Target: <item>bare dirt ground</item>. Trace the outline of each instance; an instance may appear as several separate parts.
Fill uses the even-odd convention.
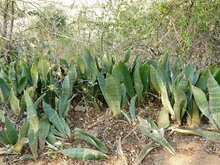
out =
[[[135,126],[135,124],[130,124],[123,117],[114,119],[109,111],[96,111],[90,108],[85,111],[80,109],[71,112],[69,119],[70,126],[72,130],[77,127],[85,130],[101,139],[107,146],[109,150],[108,154],[110,155],[109,160],[97,161],[78,161],[70,159],[58,154],[44,154],[49,149],[45,147],[45,152],[41,152],[37,160],[28,159],[24,159],[19,155],[5,155],[0,157],[0,165],[8,164],[41,165],[125,165],[127,164],[132,165],[134,160],[145,144],[152,140],[147,137],[142,135]],[[159,147],[152,151],[142,162],[143,165],[220,165],[220,143],[215,143],[200,137],[186,135],[178,133],[175,133],[167,138],[170,143],[176,150],[176,155],[172,155],[168,152]],[[66,147],[65,148],[79,147],[94,148],[81,140],[73,139],[68,140]],[[157,108],[151,108],[146,108],[138,109],[138,115],[156,117],[158,112]],[[29,151],[24,151],[25,153],[29,153]]]

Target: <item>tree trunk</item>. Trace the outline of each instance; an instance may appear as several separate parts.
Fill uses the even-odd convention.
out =
[[[3,34],[2,34],[4,38],[7,38],[7,33],[8,29],[7,31],[8,23],[8,16],[9,4],[10,0],[5,0],[5,4],[3,14]]]
[[[9,40],[12,41],[13,30],[14,26],[14,20],[15,10],[15,6],[14,8],[15,1],[13,0],[11,2],[11,16],[10,29],[10,33]]]

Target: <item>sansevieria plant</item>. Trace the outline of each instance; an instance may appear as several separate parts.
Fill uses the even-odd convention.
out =
[[[195,101],[203,115],[205,115],[210,121],[213,124],[219,129],[220,129],[220,86],[211,74],[210,72],[207,84],[208,88],[208,96],[199,88],[195,86],[191,85],[193,94]]]

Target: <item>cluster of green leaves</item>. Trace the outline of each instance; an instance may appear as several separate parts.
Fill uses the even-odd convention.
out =
[[[28,143],[32,152],[33,157],[37,158],[38,145],[42,150],[46,142],[56,146],[58,137],[61,138],[71,137],[71,132],[69,127],[65,120],[65,118],[70,108],[71,101],[73,96],[73,85],[77,75],[74,65],[65,75],[60,76],[58,72],[50,64],[46,59],[41,58],[36,60],[31,66],[26,62],[22,60],[10,63],[8,65],[2,62],[0,79],[1,83],[0,87],[1,99],[2,105],[3,103],[5,108],[8,104],[13,113],[19,117],[27,115],[24,125],[19,130],[19,132],[14,131],[15,135],[13,138],[20,137],[15,140],[10,141],[10,137],[6,134],[15,128],[5,116],[5,123],[6,131],[0,132],[5,136],[9,138],[9,141],[1,140],[0,141],[5,145],[11,144],[16,146],[17,143],[20,143],[19,139],[26,137],[28,138]],[[22,136],[18,135],[22,132]]]
[[[88,96],[88,99],[96,99],[101,100],[106,103],[115,116],[122,114],[131,122],[136,121],[136,113],[135,106],[143,102],[150,97],[149,93],[160,97],[163,106],[158,119],[158,127],[164,129],[170,127],[170,121],[175,121],[178,125],[182,125],[185,118],[189,126],[199,126],[203,114],[213,124],[219,129],[220,128],[219,113],[220,68],[215,65],[210,66],[203,71],[195,70],[191,64],[186,65],[179,60],[172,63],[167,54],[158,60],[141,61],[136,59],[131,66],[128,64],[130,57],[130,50],[126,53],[124,59],[116,61],[110,54],[106,53],[100,61],[87,50],[85,55],[78,58],[75,64],[64,59],[60,59],[60,65],[51,65],[47,59],[40,58],[30,65],[25,61],[21,60],[7,64],[2,60],[0,70],[0,94],[1,102],[5,107],[9,107],[18,117],[27,116],[24,125],[16,129],[10,120],[4,114],[6,108],[1,113],[2,122],[5,123],[5,129],[1,131],[0,142],[6,145],[10,144],[21,151],[23,145],[28,142],[30,148],[35,159],[38,154],[38,148],[43,149],[46,143],[57,150],[66,138],[71,137],[71,131],[65,119],[71,106],[72,99],[80,92]],[[87,133],[77,130],[76,136],[88,141],[98,148],[103,154],[107,152],[102,143],[93,138],[89,138]],[[85,152],[80,150],[79,152]]]
[[[110,109],[113,111],[114,115],[118,115],[122,112],[129,119],[129,115],[126,111],[122,110],[129,105],[130,120],[135,120],[135,104],[142,102],[148,95],[149,92],[161,97],[163,107],[160,113],[158,121],[160,127],[167,128],[170,124],[170,116],[173,121],[176,121],[178,125],[182,125],[185,118],[188,126],[197,126],[200,124],[202,116],[207,117],[214,125],[218,127],[219,106],[216,103],[219,98],[218,89],[219,91],[220,77],[220,68],[215,65],[209,66],[203,71],[195,69],[191,63],[185,64],[179,59],[176,61],[171,62],[167,54],[157,61],[153,60],[142,62],[136,59],[131,66],[128,63],[130,56],[130,52],[128,51],[123,59],[116,62],[112,56],[106,53],[103,57],[102,61],[99,61],[88,53],[87,54],[84,59],[84,65],[80,64],[86,78],[95,81],[97,76],[97,81],[103,96]],[[214,94],[212,88],[216,89]],[[92,73],[95,76],[91,76]],[[209,100],[209,105],[207,100]]]
[[[191,126],[198,126],[201,120],[202,115],[204,115],[210,119],[206,112],[208,111],[212,111],[210,107],[214,105],[207,106],[205,110],[202,109],[199,102],[202,98],[202,96],[198,94],[196,90],[200,90],[201,94],[203,90],[203,92],[209,95],[210,100],[214,99],[210,96],[213,96],[211,89],[211,87],[208,82],[215,84],[216,91],[219,89],[220,80],[220,72],[219,68],[215,65],[210,66],[203,71],[201,71],[194,69],[192,64],[188,63],[187,65],[181,64],[181,62],[177,62],[176,61],[174,65],[170,65],[169,61],[168,56],[165,56],[161,59],[160,59],[156,68],[150,68],[154,71],[151,74],[151,81],[157,92],[161,95],[161,99],[164,107],[161,112],[162,120],[164,121],[159,121],[159,123],[163,123],[165,127],[169,126],[169,114],[171,114],[171,118],[177,121],[178,125],[182,125],[184,117],[187,116],[187,124]],[[204,100],[208,98],[208,97],[203,94]],[[218,94],[214,96],[216,97],[217,99]],[[164,120],[165,115],[167,119]],[[156,76],[156,79],[152,78]]]
[[[195,94],[193,92],[194,86],[207,93],[207,82],[211,80],[215,83],[216,88],[219,88],[219,78],[220,72],[219,68],[215,65],[210,66],[203,71],[199,71],[193,68],[192,64],[185,65],[178,60],[173,66],[170,62],[168,55],[163,56],[159,61],[149,61],[142,63],[137,59],[130,68],[127,63],[129,57],[129,53],[127,53],[125,59],[115,62],[111,56],[107,54],[103,57],[103,68],[98,70],[98,83],[106,102],[115,115],[120,114],[123,107],[130,99],[132,104],[137,96],[138,102],[142,101],[147,92],[158,94],[161,98],[163,106],[161,113],[163,120],[165,115],[169,120],[169,113],[172,119],[177,121],[178,124],[181,125],[186,114],[187,114],[187,125],[196,125],[200,124],[201,116],[206,113],[201,109],[199,104],[196,100]],[[165,127],[169,126],[169,122],[159,121],[159,123],[163,123]],[[94,74],[97,75],[97,69]],[[95,59],[92,63],[95,64]],[[100,66],[96,67],[100,69]]]
[[[137,97],[137,104],[144,100],[149,92],[154,94],[160,96],[163,107],[160,113],[159,120],[160,126],[164,128],[168,127],[170,124],[170,115],[172,120],[177,122],[178,125],[182,125],[185,118],[187,119],[187,124],[191,126],[198,126],[200,123],[203,115],[207,117],[213,124],[219,128],[218,124],[219,110],[219,105],[216,103],[219,99],[220,69],[217,65],[208,66],[204,71],[196,70],[191,63],[185,64],[179,60],[171,62],[167,54],[157,61],[151,60],[144,62],[140,62],[137,58],[131,67],[126,63],[129,59],[129,52],[127,52],[125,58],[125,59],[115,62],[111,56],[107,54],[103,58],[103,67],[101,71],[98,75],[98,83],[106,102],[115,115],[126,112],[121,110],[129,104],[130,104],[129,110],[133,121],[135,117],[134,107]]]

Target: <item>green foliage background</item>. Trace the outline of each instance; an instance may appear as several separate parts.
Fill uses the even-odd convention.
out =
[[[135,0],[119,0],[112,2],[110,1],[97,3],[92,6],[75,4],[68,6],[51,2],[46,5],[40,5],[32,3],[23,4],[15,1],[19,7],[15,8],[15,19],[25,18],[29,20],[22,31],[18,28],[14,28],[13,33],[13,38],[10,49],[13,49],[9,53],[13,54],[17,57],[26,56],[32,60],[37,56],[45,55],[57,62],[59,57],[71,58],[81,56],[83,48],[88,48],[93,54],[102,57],[106,51],[115,56],[120,58],[129,49],[131,49],[133,59],[136,56],[143,59],[158,58],[163,54],[167,53],[172,56],[176,57],[180,56],[188,61],[192,61],[201,67],[211,63],[219,63],[220,23],[220,4],[219,0],[193,0],[189,1],[181,0],[157,1]],[[6,46],[8,41],[3,39],[0,43],[3,53]],[[1,6],[3,12],[4,6],[2,1]],[[13,19],[10,15],[8,19]]]

